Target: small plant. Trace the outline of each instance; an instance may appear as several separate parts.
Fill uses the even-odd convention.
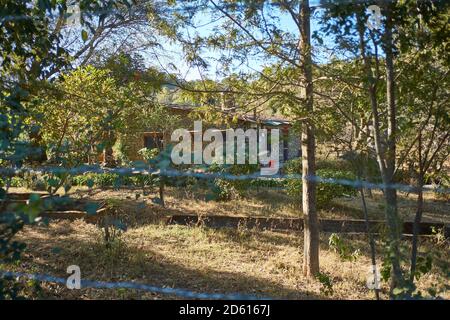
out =
[[[112,243],[116,242],[126,230],[125,224],[121,221],[108,216],[104,218],[101,224],[102,228],[103,239],[107,247],[110,247]]]
[[[441,245],[445,243],[446,242],[445,231],[444,227],[440,228],[437,228],[434,226],[431,227],[431,232],[434,240],[437,245]]]
[[[338,253],[342,261],[355,261],[358,257],[360,254],[359,250],[354,250],[352,246],[351,245],[346,243],[338,234],[334,233],[329,237],[329,244],[330,248],[334,250],[334,252]]]
[[[161,151],[157,148],[150,149],[148,148],[143,148],[138,151],[138,154],[142,156],[145,161],[150,161],[156,158],[160,152]]]
[[[212,189],[213,192],[211,198],[218,201],[227,201],[236,198],[242,197],[251,184],[251,180],[247,179],[241,179],[230,180],[219,178],[214,179]],[[237,176],[242,175],[248,175],[254,173],[259,169],[258,165],[247,164],[243,165],[222,165],[212,164],[208,169],[209,172],[218,173],[228,174]]]
[[[331,277],[324,273],[319,272],[319,273],[316,274],[316,278],[320,283],[322,285],[320,290],[322,294],[323,294],[326,296],[330,296],[334,294],[333,283],[331,279]]]
[[[46,182],[41,176],[35,175],[26,175],[26,177],[24,179],[24,185],[25,187],[34,191],[45,191],[47,190],[47,186]]]

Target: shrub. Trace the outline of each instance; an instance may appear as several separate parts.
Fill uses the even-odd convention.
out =
[[[278,178],[274,179],[267,178],[269,179],[253,179],[249,181],[250,186],[254,187],[271,188],[284,188],[286,185],[285,181],[286,180]]]
[[[25,187],[26,185],[26,184],[23,178],[19,177],[12,177],[10,184],[11,187],[17,187],[17,188],[21,187]]]
[[[240,197],[242,195],[239,189],[236,188],[231,181],[229,181],[222,179],[215,179],[213,183],[212,191],[214,200],[221,201],[226,201],[231,200],[231,199]]]
[[[330,169],[348,171],[353,171],[354,168],[352,166],[349,162],[343,159],[318,159],[316,162],[316,170],[325,169]]]
[[[248,189],[252,182],[252,179],[233,180],[229,180],[221,178],[216,178],[218,179],[214,179],[212,189],[213,194],[212,199],[220,201],[225,201],[229,200],[243,196],[246,189]],[[259,166],[255,164],[227,165],[219,165],[213,164],[208,169],[209,172],[228,174],[236,176],[245,175],[249,175],[254,173],[259,170]]]
[[[334,252],[338,253],[342,261],[354,261],[359,257],[360,253],[358,249],[356,250],[352,247],[350,243],[348,243],[336,233],[334,233],[330,235],[329,240],[329,246]]]
[[[34,191],[47,191],[48,186],[45,180],[42,176],[34,175],[26,175],[24,178],[24,184],[23,186]]]
[[[143,158],[146,161],[150,161],[156,158],[160,152],[161,151],[157,148],[150,149],[148,148],[143,148],[138,151],[138,152]]]
[[[334,198],[345,196],[355,196],[357,193],[357,189],[351,186],[345,185],[338,183],[324,183],[322,182],[318,184],[317,191],[317,206],[321,208],[328,206]],[[335,170],[327,169],[321,169],[317,171],[317,175],[322,178],[333,179],[356,180],[356,176],[352,172],[348,171]]]
[[[109,187],[132,186],[139,187],[146,186],[154,186],[155,178],[149,175],[145,175],[141,174],[130,176],[123,176],[118,174],[110,173],[103,173],[99,174],[91,173],[81,175],[72,177],[73,185],[80,186],[86,186],[91,187],[95,186],[103,188],[105,187]]]
[[[318,208],[328,207],[333,199],[344,196],[355,196],[358,190],[353,187],[337,183],[320,182],[317,186],[316,204]],[[316,171],[316,175],[321,178],[330,179],[335,179],[356,180],[355,174],[350,171],[331,169],[320,169]],[[302,182],[301,178],[297,176],[298,177],[288,178],[286,184],[288,194],[293,197],[300,199],[302,192]],[[285,166],[286,173],[300,175],[301,173],[301,159],[295,159],[288,162]]]
[[[302,193],[302,181],[300,177],[295,177],[286,179],[287,194],[301,202],[300,197]],[[285,173],[289,175],[301,175],[302,171],[302,161],[300,157],[296,159],[292,159],[285,163],[284,168]]]

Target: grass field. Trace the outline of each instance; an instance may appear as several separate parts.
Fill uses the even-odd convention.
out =
[[[299,216],[299,210],[280,192],[265,191],[249,199],[226,202],[205,201],[169,188],[166,195],[166,209],[154,204],[149,200],[135,199],[135,191],[93,191],[89,194],[79,189],[77,195],[94,199],[105,199],[117,209],[117,214],[128,224],[128,230],[106,243],[101,228],[78,219],[72,222],[66,220],[52,221],[49,226],[28,226],[16,237],[28,244],[21,263],[1,266],[9,270],[43,273],[64,277],[67,266],[75,264],[80,266],[83,279],[111,281],[133,281],[155,285],[182,288],[200,292],[241,293],[267,297],[295,299],[372,299],[374,294],[365,287],[370,265],[368,243],[365,235],[341,234],[341,238],[355,258],[351,261],[342,258],[340,250],[329,245],[330,234],[321,233],[321,270],[331,282],[332,290],[321,282],[304,278],[301,269],[303,236],[301,232],[277,232],[240,229],[224,229],[216,230],[199,227],[164,225],[160,218],[174,213],[243,215],[260,216]],[[178,298],[124,289],[86,289],[70,291],[61,285],[43,283],[42,290],[38,294],[29,287],[23,290],[32,298],[117,299],[125,298],[138,299]],[[442,289],[444,285],[448,286],[449,242],[437,236],[422,238],[420,249],[423,255],[433,254],[433,269],[418,281],[419,288],[425,293],[430,288]],[[325,217],[360,217],[357,200],[339,199],[334,207],[320,213]],[[426,210],[426,219],[448,221],[448,202],[434,201]],[[370,202],[371,216],[382,218],[376,204],[380,196],[376,193]],[[401,198],[402,213],[412,209],[413,198]],[[405,257],[408,252],[409,241],[404,239]],[[383,297],[387,297],[387,284],[383,282]],[[448,299],[450,294],[445,290],[439,294]],[[381,261],[378,251],[378,266]],[[377,242],[382,241],[382,237],[378,237]]]
[[[166,209],[158,212],[165,214],[219,215],[238,216],[267,217],[301,217],[300,201],[296,202],[282,190],[259,189],[247,192],[246,197],[225,202],[206,201],[207,190],[198,189],[193,192],[189,190],[172,188],[165,188],[165,195]],[[320,218],[351,219],[363,219],[363,209],[361,199],[357,197],[335,199],[329,207],[320,212]],[[450,223],[450,202],[443,199],[436,198],[433,193],[424,193],[425,202],[422,222],[439,222]],[[136,193],[142,194],[141,190],[95,190],[88,196],[85,188],[78,188],[73,193],[81,196],[96,199],[114,199],[135,204]],[[412,194],[398,193],[398,205],[400,216],[404,221],[413,221],[416,209],[416,195]],[[373,197],[366,197],[368,212],[371,219],[384,219],[384,213],[383,194],[378,191],[373,191]],[[157,192],[152,192],[148,196],[140,197],[137,201],[143,202],[147,205],[154,206],[151,199],[158,196]]]

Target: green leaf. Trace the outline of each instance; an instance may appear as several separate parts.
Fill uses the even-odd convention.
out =
[[[57,187],[59,183],[59,180],[55,178],[51,178],[47,180],[48,185],[52,187]]]
[[[32,194],[31,194],[29,198],[29,202],[30,204],[35,203],[40,201],[41,199],[39,194],[34,193]]]
[[[394,288],[393,293],[395,295],[401,295],[404,291],[404,289],[402,288]]]
[[[88,32],[86,30],[82,30],[81,33],[82,40],[85,42],[88,40]]]

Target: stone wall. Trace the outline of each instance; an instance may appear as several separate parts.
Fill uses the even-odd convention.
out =
[[[287,160],[293,159],[298,157],[300,153],[300,134],[292,131],[290,127],[284,125],[284,128],[280,128],[280,146],[279,144],[280,161],[283,162]],[[132,161],[142,160],[142,158],[137,151],[145,147],[145,136],[151,135],[154,130],[151,128],[147,128],[144,132],[132,134],[128,134],[122,137],[121,136],[122,149],[125,156]],[[181,110],[173,109],[175,110],[170,110],[171,114],[175,114],[181,117],[181,122],[180,127],[184,127],[188,130],[193,130],[194,121],[186,110]],[[229,122],[230,123],[214,126],[216,125],[209,125],[203,122],[203,130],[214,127],[220,129],[224,129],[232,127],[237,127],[242,128],[245,130],[256,125],[255,123],[247,122],[239,120],[237,124]],[[288,158],[284,160],[284,139],[286,130],[287,131],[288,143]],[[164,136],[164,140],[165,144],[170,143],[170,133],[166,133]],[[269,130],[271,127],[267,127]]]

